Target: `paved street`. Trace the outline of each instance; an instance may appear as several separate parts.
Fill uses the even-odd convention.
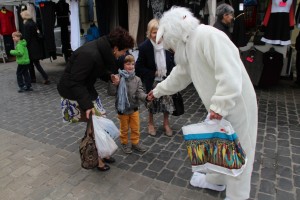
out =
[[[45,60],[41,63],[50,76],[51,85],[43,85],[41,75],[36,71],[38,82],[33,85],[34,92],[18,93],[16,78],[16,62],[6,64],[0,63],[0,108],[1,112],[0,119],[0,199],[24,200],[22,199],[43,200],[69,199],[134,200],[211,200],[224,199],[226,192],[217,192],[190,187],[189,181],[192,174],[180,128],[184,125],[201,121],[207,114],[192,85],[182,92],[185,103],[185,114],[179,117],[171,116],[171,125],[175,133],[174,137],[166,137],[163,133],[161,114],[155,116],[158,133],[156,137],[147,136],[147,121],[148,113],[142,104],[140,113],[141,119],[141,136],[143,144],[150,149],[143,154],[135,153],[128,155],[124,154],[120,149],[115,153],[116,163],[111,165],[111,170],[107,172],[100,172],[96,170],[86,170],[81,168],[78,151],[79,141],[83,136],[85,129],[85,124],[68,124],[62,123],[60,105],[60,98],[56,89],[56,84],[65,66],[63,59],[59,58],[53,61]],[[256,89],[259,107],[259,124],[256,153],[252,183],[251,199],[266,200],[296,200],[300,198],[300,89],[291,89],[288,84],[292,81],[282,81],[277,87],[269,89]],[[109,118],[119,125],[114,106],[114,98],[106,95],[106,83],[100,81],[96,84]]]

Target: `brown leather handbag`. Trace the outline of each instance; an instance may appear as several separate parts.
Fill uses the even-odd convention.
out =
[[[81,166],[86,169],[92,169],[98,166],[98,154],[96,146],[94,136],[94,132],[92,127],[92,131],[89,132],[89,134],[86,130],[85,136],[82,139],[79,147],[79,151],[81,160]],[[90,116],[89,121],[88,123],[92,123],[92,116]]]

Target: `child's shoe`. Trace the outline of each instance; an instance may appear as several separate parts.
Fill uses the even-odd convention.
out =
[[[132,152],[132,151],[128,144],[121,144],[121,149],[122,149],[124,153],[129,154],[133,153]]]
[[[132,145],[132,149],[140,152],[144,152],[147,151],[147,148],[142,145],[140,144],[142,143],[139,143],[135,145],[133,143]]]
[[[18,91],[20,93],[25,92],[26,87],[25,89],[25,87],[20,87]]]
[[[33,91],[32,87],[25,87],[25,91]]]

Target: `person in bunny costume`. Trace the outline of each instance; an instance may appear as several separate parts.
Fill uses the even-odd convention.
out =
[[[176,65],[168,77],[154,88],[148,95],[150,99],[158,98],[164,95],[171,95],[182,90],[192,83],[210,115],[210,119],[215,119],[219,120],[225,118],[230,121],[238,136],[241,144],[246,153],[248,160],[247,164],[242,174],[236,177],[218,174],[202,174],[195,172],[190,182],[194,187],[206,188],[220,191],[225,189],[222,185],[226,186],[226,198],[232,200],[240,200],[249,198],[251,186],[251,174],[252,174],[256,142],[258,118],[256,94],[250,79],[240,58],[239,51],[226,35],[226,34],[210,26],[199,24],[199,22],[188,9],[181,7],[172,7],[170,10],[165,12],[160,20],[159,27],[156,39],[156,43],[163,42],[165,49],[172,49],[175,53],[175,59]]]

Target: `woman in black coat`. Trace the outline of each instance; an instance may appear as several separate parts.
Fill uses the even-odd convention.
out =
[[[175,65],[173,53],[169,51],[163,50],[162,44],[155,44],[156,35],[158,28],[158,19],[153,19],[148,23],[147,32],[147,37],[149,38],[139,45],[139,55],[136,64],[136,73],[142,80],[146,88],[146,92],[149,93],[155,86],[158,83],[164,79],[168,76]],[[156,136],[156,130],[154,126],[153,114],[160,112],[164,113],[164,120],[163,124],[166,136],[172,136],[172,131],[169,124],[169,114],[173,112],[174,108],[173,103],[171,96],[164,96],[159,99],[152,102],[148,105],[149,109],[149,113],[148,130],[149,135]]]
[[[31,82],[35,84],[36,80],[34,65],[41,74],[44,80],[43,83],[45,84],[49,84],[48,76],[40,64],[40,59],[43,59],[44,55],[44,53],[42,43],[39,38],[38,35],[38,31],[39,31],[36,24],[32,19],[32,17],[28,10],[24,10],[26,11],[21,12],[21,16],[24,21],[23,34],[24,39],[27,41],[27,46],[31,63],[30,64],[29,70],[31,78]]]
[[[108,36],[104,36],[96,40],[86,43],[75,51],[74,51],[60,80],[57,87],[58,91],[61,96],[61,103],[63,118],[64,122],[87,122],[87,132],[91,132],[91,126],[89,118],[90,114],[101,115],[105,115],[105,110],[102,105],[100,98],[94,86],[95,82],[99,78],[105,81],[111,80],[115,84],[119,83],[118,69],[115,62],[117,58],[125,54],[129,48],[133,48],[134,42],[133,38],[129,34],[127,31],[119,27],[112,31]],[[109,166],[103,163],[100,158],[98,168],[101,171],[109,170]],[[115,161],[112,157],[108,159],[104,159],[104,161],[110,163]]]

